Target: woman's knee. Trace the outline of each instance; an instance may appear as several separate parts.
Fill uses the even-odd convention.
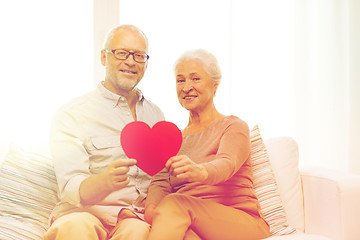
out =
[[[185,203],[189,202],[189,196],[182,194],[177,193],[173,193],[168,195],[160,202],[159,206],[162,205],[178,205],[176,206],[187,204]]]
[[[156,208],[155,211],[155,215],[163,215],[161,216],[169,215],[174,216],[179,215],[183,216],[183,215],[188,213],[192,208],[192,203],[191,205],[192,200],[190,196],[187,196],[183,194],[173,193],[175,194],[170,194],[165,197]]]

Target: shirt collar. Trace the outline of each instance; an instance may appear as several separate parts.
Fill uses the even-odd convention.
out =
[[[103,84],[104,83],[103,81],[98,84],[97,89],[103,97],[112,101],[113,102],[113,106],[116,107],[120,101],[125,102],[126,102],[126,98],[120,95],[114,93],[108,90]],[[143,101],[144,97],[142,92],[138,89],[136,88],[135,90],[138,97],[138,102]]]

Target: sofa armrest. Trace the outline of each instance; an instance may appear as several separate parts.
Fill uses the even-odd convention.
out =
[[[360,229],[359,225],[360,219],[360,175],[345,173],[341,173],[336,171],[316,168],[317,169],[301,170],[304,197],[305,225],[305,232],[327,236],[334,240],[356,240],[360,239]]]

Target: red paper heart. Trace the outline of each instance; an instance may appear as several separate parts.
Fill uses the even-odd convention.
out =
[[[161,121],[157,123],[151,128],[144,122],[140,121],[135,121],[126,125],[122,130],[120,139],[122,147],[126,155],[130,158],[136,159],[138,167],[151,176],[153,176],[165,167],[165,164],[169,158],[177,154],[182,144],[182,133],[175,124],[165,121]]]

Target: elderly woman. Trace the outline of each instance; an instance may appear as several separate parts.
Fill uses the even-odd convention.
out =
[[[181,105],[189,111],[189,121],[187,126],[183,131],[183,142],[178,155],[171,158],[167,161],[165,169],[153,177],[146,202],[145,220],[152,224],[149,240],[206,239],[222,240],[229,239],[262,239],[269,236],[269,227],[260,212],[258,201],[254,194],[250,161],[250,150],[249,129],[246,123],[235,116],[225,116],[218,112],[214,104],[213,100],[221,78],[221,74],[216,58],[211,54],[203,50],[197,50],[188,52],[181,56],[175,64],[176,86],[178,99]]]

